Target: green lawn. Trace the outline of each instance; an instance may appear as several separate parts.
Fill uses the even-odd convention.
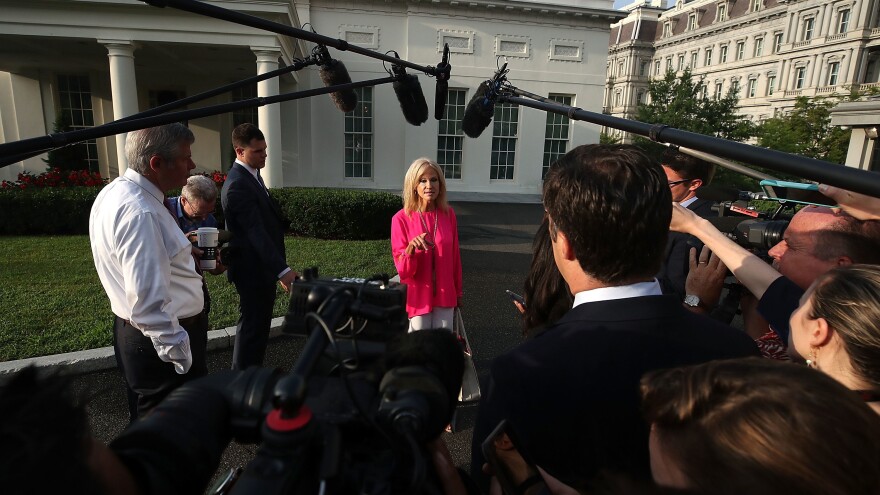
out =
[[[5,361],[107,346],[112,344],[112,316],[109,303],[96,274],[87,236],[59,236],[55,237],[0,237],[0,361]],[[318,266],[321,276],[346,276],[363,277],[379,273],[395,274],[388,240],[368,241],[332,241],[289,237],[285,239],[290,266],[298,271],[310,266]],[[219,276],[208,275],[208,285],[212,300],[210,319],[212,329],[233,326],[238,316],[238,296],[224,274]],[[286,311],[287,298],[279,286],[274,315],[281,316]]]

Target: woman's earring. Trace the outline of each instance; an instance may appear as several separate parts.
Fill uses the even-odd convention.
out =
[[[809,357],[806,361],[807,366],[814,369],[818,369],[818,365],[817,356],[818,347],[814,346],[811,346]]]

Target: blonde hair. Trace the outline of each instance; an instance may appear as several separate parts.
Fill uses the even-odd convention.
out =
[[[402,193],[404,210],[408,215],[418,210],[420,205],[420,199],[416,190],[420,178],[425,172],[427,168],[433,169],[436,173],[439,180],[440,190],[435,200],[435,207],[440,211],[446,211],[448,206],[446,196],[446,184],[444,174],[442,170],[438,164],[429,158],[422,157],[413,161],[406,173]]]

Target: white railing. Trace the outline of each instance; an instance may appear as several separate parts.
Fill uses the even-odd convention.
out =
[[[795,42],[793,44],[793,48],[797,48],[810,45],[810,44],[812,40],[803,40],[805,41],[801,41]]]
[[[784,93],[785,98],[786,97],[799,96],[802,94],[802,90],[786,90]]]
[[[825,41],[828,42],[846,38],[848,33],[845,32],[843,33],[834,34],[826,36]]]

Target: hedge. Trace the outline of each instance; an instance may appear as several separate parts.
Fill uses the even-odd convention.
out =
[[[391,217],[401,208],[401,199],[395,194],[358,190],[309,188],[271,189],[271,194],[278,202],[289,223],[288,232],[298,235],[326,239],[365,240],[389,238]],[[90,209],[99,191],[100,187],[66,187],[60,188],[0,189],[0,235],[34,235],[87,234]],[[223,215],[221,202],[218,198],[215,214],[222,224]]]

